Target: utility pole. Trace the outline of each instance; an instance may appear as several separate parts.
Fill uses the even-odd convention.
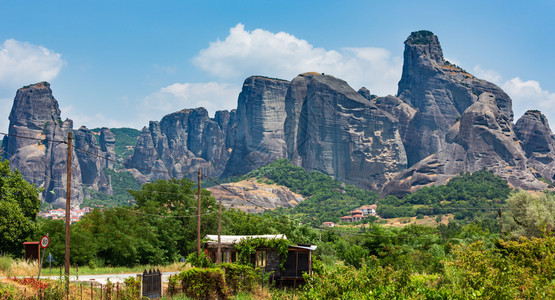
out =
[[[219,202],[219,206],[218,225],[218,243],[217,254],[216,263],[218,266],[221,262],[221,219],[222,203],[222,199],[220,195]]]
[[[67,183],[66,198],[65,233],[65,265],[66,287],[66,291],[69,292],[69,284],[70,262],[70,221],[71,199],[71,174],[72,152],[72,133],[71,129],[68,133],[68,142],[67,165]]]
[[[198,189],[197,218],[197,257],[200,257],[201,249],[201,198],[201,170],[199,167],[198,172]]]

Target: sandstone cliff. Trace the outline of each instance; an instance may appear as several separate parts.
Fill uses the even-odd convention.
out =
[[[482,93],[478,100],[465,110],[460,119],[449,130],[446,136],[446,146],[438,152],[424,159],[408,169],[402,172],[383,189],[385,194],[401,195],[412,192],[421,187],[432,184],[443,184],[450,178],[462,172],[475,172],[485,167],[505,179],[514,187],[529,190],[543,190],[547,185],[537,180],[529,166],[526,155],[519,142],[510,120],[498,106],[495,96],[490,93]]]
[[[350,87],[346,82],[331,76],[312,73],[306,73],[300,75],[292,81],[285,99],[286,118],[284,128],[288,158],[296,165],[301,166],[307,170],[317,170],[329,175],[340,181],[376,190],[400,171],[406,167],[406,154],[397,128],[399,120],[377,107]]]
[[[266,165],[275,160],[287,157],[283,127],[286,116],[285,107],[285,96],[289,85],[288,81],[257,76],[253,76],[246,79],[238,99],[237,116],[237,130],[233,145],[232,152],[223,175],[229,176],[247,173],[252,170]]]
[[[539,111],[532,110],[525,113],[516,123],[514,129],[517,136],[522,143],[523,150],[524,150],[528,159],[528,164],[536,173],[537,177],[541,177],[549,181],[555,181],[555,138],[549,126],[547,118]]]
[[[133,154],[125,164],[136,169],[134,173],[141,182],[159,179],[167,179],[171,177],[196,179],[196,173],[199,167],[204,175],[216,177],[220,175],[229,157],[227,134],[233,131],[235,118],[230,117],[229,112],[217,112],[218,119],[211,119],[205,108],[185,109],[165,116],[160,122],[151,121],[148,128],[143,128]]]
[[[447,129],[451,127],[468,107],[478,100],[478,95],[484,92],[488,92],[494,95],[501,113],[511,121],[513,117],[511,98],[494,84],[478,79],[457,66],[451,64],[444,59],[442,50],[437,36],[428,31],[418,31],[411,34],[405,42],[404,61],[402,76],[398,86],[398,97],[418,111],[410,121],[408,125],[401,124],[408,129],[402,133],[403,142],[407,150],[408,165],[411,166],[428,156],[441,150],[446,147],[445,136]]]
[[[71,120],[61,121],[58,103],[52,94],[50,86],[46,81],[21,88],[17,92],[10,115],[9,136],[5,136],[2,145],[2,158],[9,160],[11,169],[18,169],[25,180],[44,190],[41,196],[42,200],[58,206],[65,206],[67,182],[67,146],[63,141],[67,141],[69,132],[72,128],[73,124]],[[83,192],[81,186],[82,179],[78,159],[74,150],[72,157],[72,206],[78,206],[83,201]]]

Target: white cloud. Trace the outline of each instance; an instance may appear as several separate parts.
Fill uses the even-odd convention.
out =
[[[505,82],[502,86],[503,90],[513,99],[513,108],[515,115],[515,119],[519,118],[528,110],[540,110],[545,115],[551,123],[555,123],[555,93],[550,92],[542,89],[538,81],[532,80],[524,81],[517,77]]]
[[[166,87],[162,88],[158,91],[144,98],[142,103],[139,107],[139,120],[160,120],[164,115],[184,109],[202,107],[206,108],[212,116],[218,110],[228,110],[236,108],[238,95],[241,87],[235,84],[209,82],[207,83],[175,83]]]
[[[243,79],[252,75],[262,75],[281,78],[290,80],[301,73],[312,71],[330,74],[347,81],[355,89],[365,86],[370,89],[372,93],[382,95],[395,93],[402,69],[402,62],[400,57],[393,57],[389,51],[381,48],[343,48],[338,51],[315,47],[306,41],[284,32],[274,33],[260,29],[248,32],[241,23],[232,28],[225,40],[212,42],[208,48],[201,50],[193,60],[195,65],[213,75],[227,79]]]
[[[484,69],[481,65],[477,65],[473,68],[473,72],[476,77],[489,81],[496,84],[500,84],[501,82],[501,78],[502,78],[500,74],[494,70],[488,69]]]
[[[64,63],[60,54],[41,46],[37,46],[27,42],[22,42],[8,38],[0,47],[0,87],[7,88],[20,87],[25,85],[42,81],[49,81],[57,77]]]
[[[11,39],[7,39],[0,46],[0,130],[7,131],[9,122],[8,118],[16,91],[20,87],[42,81],[50,81],[56,78],[64,64],[60,54],[53,51],[42,46],[38,46],[27,42],[22,42]]]

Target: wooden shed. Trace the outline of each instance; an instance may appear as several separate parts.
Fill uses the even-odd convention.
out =
[[[312,253],[317,247],[313,245],[301,244],[289,245],[287,257],[282,269],[280,266],[281,260],[277,249],[263,248],[257,249],[256,254],[251,257],[251,263],[256,267],[261,267],[268,273],[272,273],[271,278],[281,284],[290,284],[295,286],[303,282],[303,273],[312,273]],[[253,238],[280,239],[287,239],[285,235],[280,234],[276,235],[255,235],[239,236],[221,235],[221,251],[222,255],[221,262],[234,262],[239,260],[237,251],[235,247],[242,239]],[[205,252],[213,261],[216,261],[218,242],[218,235],[206,235]]]

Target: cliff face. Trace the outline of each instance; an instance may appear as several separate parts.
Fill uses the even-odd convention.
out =
[[[398,172],[406,167],[405,151],[397,128],[398,120],[393,116],[377,107],[350,87],[346,82],[336,78],[318,74],[306,73],[299,76],[292,81],[285,100],[285,107],[287,114],[284,127],[288,158],[295,164],[309,170],[318,170],[341,181],[372,189],[378,189]]]
[[[446,136],[446,146],[438,152],[424,159],[400,174],[383,189],[386,194],[402,195],[429,184],[443,184],[450,178],[462,172],[475,172],[485,167],[505,179],[514,187],[529,190],[540,190],[546,188],[546,185],[538,180],[528,166],[526,155],[519,142],[510,120],[498,106],[495,96],[490,93],[483,93],[475,103],[465,110],[459,121],[452,126]]]
[[[284,100],[289,85],[288,81],[255,76],[246,79],[238,99],[236,134],[234,138],[233,149],[223,176],[245,174],[252,170],[266,165],[275,160],[286,157],[286,148],[283,127],[286,116]]]
[[[143,128],[133,155],[129,159],[126,164],[133,167],[142,174],[134,173],[141,181],[145,181],[175,177],[180,178],[185,177],[196,179],[196,173],[199,167],[204,175],[216,177],[220,175],[229,157],[227,134],[234,133],[236,118],[231,116],[235,113],[223,112],[218,112],[215,119],[211,119],[204,108],[186,109],[165,116],[160,122],[151,121],[148,128]]]
[[[386,193],[401,195],[427,185],[442,183],[461,172],[472,172],[485,168],[490,169],[516,187],[532,190],[542,190],[546,185],[537,178],[555,181],[555,138],[545,117],[539,111],[529,111],[514,125],[511,99],[498,86],[475,77],[445,60],[437,37],[427,30],[411,33],[405,42],[403,73],[399,83],[398,96],[378,97],[365,88],[355,91],[344,80],[318,73],[304,73],[289,81],[256,76],[245,79],[236,110],[216,112],[212,119],[204,108],[186,109],[167,115],[159,121],[152,121],[143,129],[131,156],[125,162],[140,183],[160,179],[187,177],[196,180],[197,170],[210,177],[240,175],[284,157],[307,170],[317,170],[348,183]],[[18,168],[26,179],[45,190],[42,196],[46,201],[60,205],[64,204],[67,145],[56,142],[43,142],[39,140],[64,141],[73,125],[71,120],[61,121],[59,108],[48,83],[44,82],[18,89],[10,117],[10,136],[4,137],[2,156],[10,160],[13,168]],[[111,194],[110,179],[105,177],[104,168],[113,168],[115,159],[115,137],[109,129],[101,128],[99,140],[88,128],[82,127],[74,133],[77,150],[73,155],[72,196],[75,204],[81,202],[84,193],[81,185]],[[265,199],[270,209],[277,199],[270,197]]]
[[[60,141],[67,141],[69,132],[73,125],[71,120],[61,121],[60,112],[57,101],[53,96],[49,83],[42,82],[18,89],[10,115],[9,136],[5,136],[2,145],[2,158],[9,160],[11,169],[19,169],[24,179],[38,187],[45,189],[41,196],[43,200],[58,206],[65,205],[67,182],[67,145]],[[74,151],[72,157],[72,206],[79,205],[83,199],[83,192],[81,186],[81,173],[78,160]]]
[[[417,111],[407,126],[407,130],[401,133],[407,151],[408,165],[413,165],[426,157],[443,149],[447,146],[445,135],[447,131],[470,105],[477,101],[479,95],[484,92],[488,92],[494,95],[501,113],[511,121],[513,117],[511,99],[499,88],[493,84],[476,78],[460,68],[445,61],[438,38],[429,31],[419,31],[411,34],[405,42],[404,61],[402,76],[398,86],[398,97]]]
[[[547,118],[541,112],[532,110],[525,113],[516,123],[514,129],[518,138],[522,143],[523,150],[525,151],[529,166],[536,172],[537,177],[541,177],[550,181],[555,181],[555,138],[549,126]]]

